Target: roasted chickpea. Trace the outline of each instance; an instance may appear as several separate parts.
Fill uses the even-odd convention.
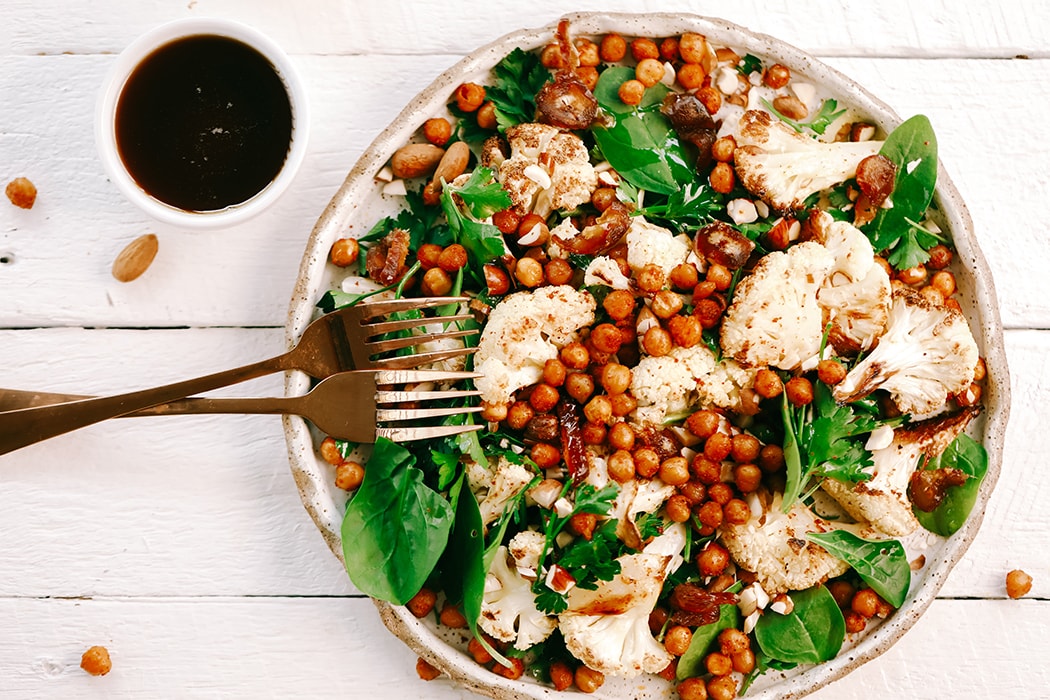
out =
[[[626,56],[627,48],[627,41],[621,36],[611,32],[603,37],[599,49],[599,54],[602,61],[613,63],[621,61]]]
[[[721,422],[721,418],[718,413],[707,409],[703,409],[692,414],[686,419],[686,428],[694,435],[702,440],[705,440],[712,436],[718,429]]]
[[[531,405],[527,402],[518,400],[514,402],[508,410],[508,414],[506,420],[509,427],[514,430],[523,430],[529,422],[535,416],[535,412]]]
[[[683,457],[677,456],[675,457],[670,457],[662,461],[658,472],[661,479],[667,484],[673,486],[679,486],[688,482],[690,478],[689,463],[687,459]]]
[[[701,453],[694,458],[691,467],[691,472],[700,483],[706,486],[711,486],[720,482],[722,469],[721,464],[708,458]]]
[[[686,90],[695,90],[701,87],[707,75],[699,64],[687,63],[679,67],[676,73],[676,77],[679,84]]]
[[[612,354],[619,350],[622,343],[622,337],[620,331],[613,324],[602,323],[592,329],[590,336],[590,340],[594,347],[601,352]]]
[[[544,268],[545,275],[548,283],[552,285],[563,285],[567,284],[571,281],[573,273],[573,269],[568,261],[556,258],[547,262]]]
[[[585,422],[582,431],[582,437],[585,444],[594,445],[600,445],[606,442],[607,434],[607,427],[603,424]]]
[[[709,500],[713,501],[724,507],[733,499],[734,493],[732,486],[728,483],[719,481],[708,488],[708,496]]]
[[[786,395],[789,402],[796,407],[805,406],[812,402],[814,397],[812,384],[809,379],[801,376],[797,376],[789,379],[785,386]]]
[[[610,362],[601,369],[600,381],[606,392],[611,395],[623,393],[629,389],[631,384],[632,374],[630,368],[618,363]]]
[[[974,372],[974,381],[979,382],[984,380],[987,375],[987,366],[984,358],[979,357]]]
[[[709,700],[734,700],[737,696],[738,685],[736,679],[731,675],[726,674],[713,677],[707,683],[708,696]]]
[[[761,484],[762,475],[762,471],[756,464],[739,464],[734,470],[734,482],[739,490],[743,493],[749,493],[756,490]]]
[[[549,69],[561,69],[566,67],[565,59],[558,44],[547,44],[541,52],[541,62],[543,66]]]
[[[692,347],[700,343],[703,338],[702,333],[703,329],[698,317],[691,315],[686,316],[676,315],[670,318],[668,322],[668,329],[675,345],[686,348]]]
[[[658,59],[660,55],[658,46],[652,39],[644,38],[636,38],[630,42],[630,47],[632,56],[636,62],[640,62],[645,59]]]
[[[336,487],[348,491],[352,491],[357,489],[361,484],[365,475],[364,467],[359,463],[351,461],[346,461],[336,467],[335,483]]]
[[[715,542],[711,542],[697,555],[696,564],[702,576],[716,576],[721,574],[729,564],[730,558],[727,550]],[[721,509],[714,503],[712,508],[709,501],[701,507],[698,517],[704,524],[716,527],[721,523]],[[706,517],[712,521],[717,520],[718,525],[704,521],[705,509],[707,509]],[[717,517],[712,513],[718,513]]]
[[[1032,577],[1024,571],[1019,569],[1016,569],[1009,572],[1006,577],[1005,583],[1007,595],[1012,599],[1017,599],[1022,597],[1030,592],[1032,585]]]
[[[437,598],[437,594],[432,590],[424,587],[406,603],[406,606],[413,615],[418,618],[423,618],[430,614],[435,606]]]
[[[515,267],[514,276],[523,286],[531,288],[536,287],[543,283],[544,279],[544,274],[542,264],[535,259],[528,257],[523,257],[517,261],[517,265]]]
[[[714,286],[717,291],[727,291],[732,284],[733,274],[729,269],[722,265],[716,263],[709,266],[706,275],[707,280],[713,282]]]
[[[603,308],[614,321],[622,321],[630,317],[634,312],[636,304],[636,300],[631,292],[624,290],[613,290],[607,295],[603,301]]]
[[[421,680],[428,681],[434,680],[441,675],[441,671],[425,659],[422,657],[418,657],[416,664],[416,671],[418,676]]]
[[[731,134],[717,139],[712,145],[712,157],[719,162],[732,162],[736,147],[735,139]]]
[[[871,588],[865,588],[857,591],[854,595],[850,606],[852,611],[866,618],[871,618],[876,614],[878,603],[878,595]]]
[[[584,407],[584,414],[588,421],[596,423],[608,424],[612,418],[612,412],[611,403],[608,397],[604,395],[598,395],[590,399]]]
[[[678,49],[682,60],[688,64],[699,64],[707,57],[709,50],[709,46],[706,39],[703,35],[695,33],[685,33],[681,35],[678,45]]]
[[[593,377],[585,372],[574,372],[567,375],[565,385],[565,390],[572,398],[581,403],[585,402],[590,398],[594,391],[595,385]]]
[[[461,611],[456,607],[446,602],[442,608],[439,617],[441,624],[447,627],[458,629],[462,629],[468,626],[467,620]]]
[[[763,446],[759,456],[758,465],[763,471],[768,473],[778,471],[784,467],[784,456],[782,448],[779,445],[771,444]]]
[[[544,366],[542,378],[545,383],[553,387],[561,387],[565,382],[567,374],[567,370],[564,364],[555,357],[546,361]]]
[[[683,307],[683,301],[679,295],[669,290],[660,290],[655,294],[651,304],[651,311],[658,317],[666,320],[677,314]]]
[[[765,368],[761,368],[756,374],[753,386],[756,393],[762,398],[769,399],[779,396],[784,391],[784,384],[777,373]]]
[[[469,82],[463,84],[456,90],[455,97],[457,108],[465,112],[473,112],[479,109],[485,101],[485,88],[475,83]]]
[[[630,393],[614,394],[610,398],[614,416],[619,417],[623,417],[628,415],[634,411],[637,407],[637,400]]]
[[[845,377],[847,373],[846,369],[842,363],[834,359],[826,359],[820,361],[817,366],[818,378],[824,383],[830,386],[840,383]]]
[[[690,507],[696,506],[706,500],[706,487],[701,483],[697,481],[690,481],[678,487],[679,494],[685,498]]]
[[[637,79],[630,79],[621,84],[618,90],[619,99],[626,105],[636,105],[640,103],[645,93],[645,85]]]
[[[953,257],[952,251],[946,246],[942,244],[937,244],[929,250],[930,259],[927,262],[927,266],[935,270],[942,270],[949,266]]]
[[[609,456],[607,464],[608,471],[610,478],[620,483],[624,483],[634,479],[636,472],[636,466],[632,454],[626,450],[620,449]]]
[[[750,520],[751,512],[750,508],[746,502],[737,498],[732,498],[723,507],[723,514],[726,522],[737,525],[744,524]]]
[[[723,102],[722,94],[715,88],[709,85],[703,85],[696,91],[695,95],[708,113],[713,115],[720,110]]]
[[[564,691],[571,687],[574,681],[572,669],[564,661],[555,661],[550,664],[549,671],[550,680],[556,691]]]
[[[669,277],[669,281],[674,288],[684,292],[690,292],[696,287],[699,281],[699,274],[696,266],[692,263],[680,263],[673,268]]]
[[[701,505],[697,512],[697,518],[702,524],[711,528],[716,528],[720,526],[723,521],[724,517],[722,506],[715,501],[709,500]],[[716,575],[721,572],[720,570],[707,575]],[[726,561],[729,561],[727,556]]]
[[[525,670],[525,664],[522,658],[509,657],[510,667],[500,663],[495,664],[492,668],[492,672],[495,674],[511,680],[516,680],[521,678]]]
[[[575,671],[575,682],[578,689],[584,693],[594,693],[604,684],[604,674],[581,664]]]
[[[906,285],[912,286],[919,285],[925,282],[927,278],[927,271],[925,266],[921,263],[913,267],[898,271],[896,278]]]
[[[355,263],[359,257],[359,245],[357,240],[352,238],[341,238],[333,243],[330,253],[330,259],[333,264],[339,267],[346,267]]]
[[[666,281],[666,277],[661,267],[652,263],[643,266],[637,275],[635,281],[640,291],[650,294],[655,293],[664,288]]]
[[[779,62],[768,67],[763,76],[763,83],[767,86],[774,89],[779,89],[785,87],[791,78],[791,70]]]
[[[493,660],[492,656],[479,639],[473,636],[468,644],[467,649],[477,663],[481,665],[486,665]]]
[[[658,453],[650,447],[641,447],[634,450],[633,454],[637,474],[645,478],[651,478],[657,474],[661,467],[661,462]]]
[[[750,638],[740,630],[735,628],[728,628],[719,633],[718,638],[719,647],[722,653],[728,656],[734,655],[750,649],[751,645]]]
[[[494,213],[492,219],[493,224],[504,234],[511,234],[517,232],[521,222],[521,216],[514,210],[509,208]]]
[[[447,295],[451,290],[453,282],[449,274],[439,267],[434,267],[426,270],[423,278],[420,291],[425,296],[437,297]]]
[[[930,280],[930,285],[939,291],[946,298],[951,297],[957,290],[955,275],[951,272],[946,270],[939,270],[934,273]]]
[[[466,265],[467,261],[467,253],[465,248],[460,244],[455,243],[446,247],[441,253],[438,258],[438,267],[443,270],[450,273],[457,271]]]
[[[680,700],[708,700],[708,695],[705,680],[700,677],[691,677],[680,682],[676,687],[676,691]]]
[[[734,671],[744,674],[749,674],[755,669],[756,663],[756,658],[754,653],[751,649],[747,649],[731,656]]]
[[[675,656],[682,656],[688,648],[692,639],[692,632],[688,627],[681,625],[676,625],[668,629],[664,637],[664,645],[668,652]]]
[[[646,58],[638,62],[635,71],[635,78],[647,88],[654,86],[664,77],[664,67],[660,60],[656,58]]]
[[[321,443],[319,447],[319,452],[323,460],[328,464],[336,466],[343,463],[344,458],[337,441],[331,437],[326,437]]]
[[[608,435],[608,442],[612,448],[631,451],[633,449],[635,441],[635,432],[627,422],[616,422],[609,428]]]
[[[713,328],[718,325],[726,308],[723,301],[716,297],[720,295],[713,295],[709,297],[701,299],[696,303],[694,310],[694,314],[700,323],[703,329],[708,329]],[[700,285],[696,288],[699,289]]]
[[[537,413],[546,413],[553,409],[560,398],[560,394],[557,388],[548,384],[542,383],[536,385],[529,396],[529,403]]]
[[[533,445],[530,451],[530,458],[542,469],[548,469],[557,465],[561,460],[561,451],[556,447],[548,443],[538,442]]]
[[[672,522],[685,522],[689,520],[692,514],[691,509],[691,505],[688,498],[681,494],[676,494],[668,499],[664,505],[665,513]]]
[[[570,369],[582,370],[586,368],[590,362],[590,355],[588,350],[579,342],[572,342],[562,348],[559,354],[561,361]]]
[[[486,403],[482,402],[483,409],[479,414],[481,418],[489,422],[498,423],[506,420],[508,413],[508,405],[501,403]]]
[[[743,463],[752,462],[758,457],[761,447],[760,441],[752,435],[743,433],[732,436],[732,447],[731,456],[734,462]]]
[[[861,632],[866,628],[867,620],[865,617],[852,610],[849,610],[844,613],[846,632],[850,634],[857,634]]]
[[[443,251],[442,247],[432,243],[422,244],[417,252],[417,259],[424,270],[428,270],[438,266],[438,262]]]
[[[103,676],[109,673],[112,668],[112,662],[107,648],[100,645],[96,645],[87,649],[82,655],[80,666],[87,673],[94,676]]]
[[[597,44],[590,40],[585,38],[575,40],[574,44],[579,56],[579,62],[581,66],[594,67],[598,66],[601,62],[599,48]]]
[[[679,58],[678,45],[678,40],[673,37],[668,37],[663,39],[659,46],[660,58],[664,61],[672,63],[676,62]]]
[[[718,462],[727,459],[732,450],[732,438],[724,432],[716,432],[705,440],[703,452],[704,456],[713,461]]]
[[[442,147],[448,142],[451,136],[452,130],[451,124],[446,118],[431,118],[424,122],[423,129],[424,136],[427,141],[437,146]]]
[[[668,331],[658,326],[653,326],[647,330],[642,339],[642,346],[646,353],[655,357],[665,356],[670,352],[673,346],[671,335]]]
[[[486,101],[476,112],[475,118],[479,128],[486,130],[494,130],[497,126],[496,112],[494,103],[490,101]]]
[[[840,608],[844,608],[849,607],[856,590],[853,584],[844,579],[838,579],[828,583],[827,586],[829,591]]]

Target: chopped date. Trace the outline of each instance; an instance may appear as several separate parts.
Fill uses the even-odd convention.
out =
[[[690,143],[697,148],[698,154],[696,166],[697,171],[701,172],[709,166],[712,160],[712,146],[717,138],[717,134],[715,122],[702,103],[691,93],[670,92],[664,100],[661,111],[670,121],[675,131],[681,140]]]
[[[646,426],[637,431],[636,440],[643,446],[653,449],[662,460],[679,455],[682,447],[681,443],[670,429],[660,429],[650,426]]]
[[[725,592],[710,592],[693,583],[683,583],[676,586],[669,601],[673,611],[671,619],[674,624],[680,624],[692,627],[713,623],[719,619],[720,605],[734,605],[739,601],[736,594]]]
[[[755,249],[755,243],[728,224],[719,221],[710,223],[702,227],[696,234],[695,243],[696,251],[709,261],[722,265],[731,270],[735,270],[744,266]]]
[[[597,219],[593,225],[587,226],[577,235],[570,239],[556,237],[558,244],[572,253],[586,255],[598,255],[606,253],[620,243],[626,234],[631,222],[630,212],[625,204],[615,198]]]
[[[587,477],[588,467],[582,435],[582,411],[580,405],[574,401],[563,399],[556,406],[557,418],[560,429],[560,433],[563,456],[570,476],[575,484],[579,484]]]
[[[969,477],[961,470],[954,467],[929,470],[920,469],[912,474],[909,485],[909,496],[913,505],[920,510],[926,512],[932,512],[940,505],[950,487],[963,485]]]
[[[402,229],[394,229],[382,239],[368,249],[366,260],[366,269],[369,277],[379,283],[385,285],[391,284],[399,280],[407,270],[405,263],[409,252],[410,236],[408,232]]]
[[[882,205],[893,190],[896,174],[896,166],[887,156],[876,154],[863,158],[857,166],[856,175],[857,183],[860,189],[868,198],[872,207],[876,209]]]

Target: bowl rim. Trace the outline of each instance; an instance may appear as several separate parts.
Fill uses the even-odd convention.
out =
[[[974,316],[968,317],[989,368],[985,396],[990,409],[984,413],[982,443],[988,451],[989,467],[975,506],[965,525],[942,545],[935,558],[927,559],[923,583],[911,591],[904,607],[883,624],[833,660],[810,668],[747,696],[764,700],[802,697],[838,679],[890,648],[919,618],[936,597],[949,573],[963,556],[979,530],[988,501],[1000,475],[1006,426],[1010,410],[1010,382],[997,300],[990,269],[975,236],[972,220],[959,192],[940,161],[934,202],[947,221],[972,294]],[[285,340],[291,345],[312,318],[329,246],[348,226],[358,200],[374,188],[372,176],[427,117],[439,112],[463,77],[487,70],[514,47],[535,48],[551,41],[557,22],[540,27],[513,31],[473,51],[444,72],[412,99],[362,154],[317,221],[309,239],[290,304]],[[666,36],[690,31],[705,35],[715,43],[750,49],[819,80],[820,86],[857,107],[887,132],[902,121],[891,107],[844,74],[785,41],[718,18],[682,13],[619,13],[583,12],[564,15],[576,36],[592,36],[614,31],[627,36]],[[401,607],[375,601],[384,624],[416,652],[469,690],[495,698],[545,698],[562,696],[548,687],[504,679],[471,662],[465,665],[460,652],[440,642],[435,633]],[[291,467],[305,507],[335,555],[342,560],[339,538],[340,512],[326,495],[307,425],[300,417],[286,417],[284,423]],[[306,375],[294,371],[286,377],[286,394],[296,395],[309,389]],[[661,27],[659,33],[647,27],[655,23]]]
[[[150,216],[164,223],[189,229],[214,229],[235,225],[254,217],[275,203],[292,182],[305,157],[310,131],[309,102],[304,85],[289,57],[277,43],[254,27],[232,20],[213,17],[195,17],[179,19],[158,25],[138,36],[120,53],[108,72],[96,98],[94,131],[96,148],[106,174],[126,198]],[[143,60],[156,50],[172,42],[189,36],[213,35],[234,39],[256,50],[273,65],[287,92],[292,110],[292,128],[288,150],[283,164],[276,177],[254,196],[243,202],[218,210],[203,212],[187,211],[165,203],[147,193],[130,174],[119,155],[116,142],[115,115],[119,98],[130,75]]]

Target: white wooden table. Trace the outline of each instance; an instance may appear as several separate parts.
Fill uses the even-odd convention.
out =
[[[113,392],[143,387],[241,364],[282,351],[285,312],[308,230],[359,154],[409,98],[461,55],[516,27],[546,24],[572,9],[706,11],[795,43],[858,80],[905,116],[925,112],[938,133],[943,161],[969,204],[977,234],[996,276],[1015,398],[1002,476],[980,535],[925,617],[889,653],[814,696],[824,698],[1050,697],[1050,478],[1046,477],[1050,445],[1050,238],[1046,125],[1050,106],[1050,4],[1029,0],[829,2],[740,0],[732,3],[531,0],[525,12],[464,0],[426,3],[316,0],[184,0],[180,2],[5,0],[0,10],[0,181],[27,175],[40,189],[36,206],[27,212],[0,201],[0,386],[70,392]],[[0,698],[469,697],[446,681],[418,681],[412,654],[382,628],[370,602],[356,593],[301,507],[287,464],[279,418],[223,416],[120,419],[0,457]],[[166,19],[218,15],[256,25],[291,53],[306,82],[314,113],[309,154],[296,182],[273,209],[247,225],[211,233],[190,233],[154,224],[124,200],[104,176],[91,138],[95,95],[117,53],[137,35]],[[122,285],[110,276],[111,261],[127,242],[148,231],[160,236],[160,252],[152,268],[138,281]],[[81,652],[95,643],[109,647],[114,670],[102,679],[78,669]],[[1017,602],[1004,596],[1004,575],[1022,567],[1036,579],[1031,595]],[[239,392],[280,393],[279,377],[244,385]]]

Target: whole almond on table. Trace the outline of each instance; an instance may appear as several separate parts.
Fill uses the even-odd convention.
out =
[[[137,238],[127,245],[118,255],[113,264],[112,273],[117,280],[123,282],[130,282],[142,275],[151,264],[157,254],[159,246],[157,237],[153,234],[146,234]]]
[[[391,159],[391,168],[395,176],[399,178],[408,179],[425,176],[433,172],[445,154],[445,150],[430,143],[413,143],[402,147],[396,151]]]

